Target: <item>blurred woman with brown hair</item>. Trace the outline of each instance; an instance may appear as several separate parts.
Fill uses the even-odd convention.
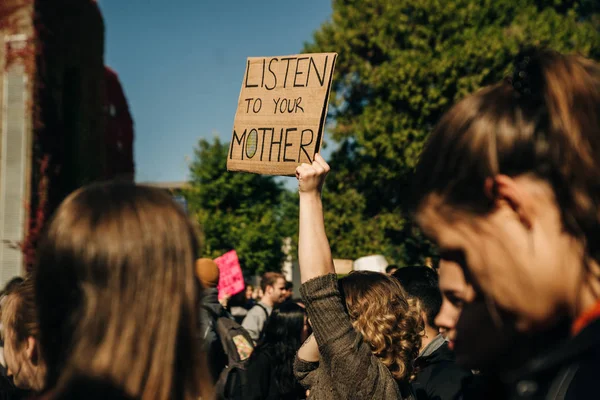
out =
[[[14,384],[17,388],[39,392],[44,388],[46,366],[41,356],[39,341],[39,327],[35,307],[33,283],[29,278],[8,293],[2,307],[2,336],[4,340],[4,354],[7,370],[7,375],[12,378]]]
[[[440,247],[441,258],[459,264],[473,289],[455,293],[454,302],[466,306],[485,304],[497,326],[529,335],[552,332],[566,321],[571,324],[571,336],[556,344],[554,349],[530,358],[521,369],[502,376],[510,389],[509,399],[577,399],[597,397],[597,372],[600,367],[600,186],[600,65],[577,55],[564,55],[551,50],[528,49],[521,52],[515,61],[513,78],[485,88],[459,102],[445,114],[431,135],[418,165],[418,221],[424,230]],[[465,331],[478,328],[461,322],[465,317],[464,310],[457,324]],[[462,335],[459,329],[456,335],[457,348]]]
[[[199,349],[197,316],[200,291],[194,271],[199,245],[195,229],[182,210],[167,194],[159,190],[127,183],[109,183],[92,185],[77,191],[65,199],[52,218],[38,249],[35,282],[36,298],[40,324],[40,339],[44,358],[47,364],[47,387],[51,389],[50,399],[77,398],[111,398],[196,400],[200,396],[212,398],[210,379]]]
[[[325,231],[321,199],[321,191],[329,167],[318,153],[312,165],[304,164],[297,169],[300,194],[299,260],[302,284],[300,291],[303,297],[314,334],[305,343],[298,352],[295,367],[296,376],[304,387],[310,391],[310,397],[318,399],[415,399],[410,383],[413,372],[413,363],[417,356],[420,347],[423,324],[418,307],[410,301],[399,283],[392,277],[382,274],[370,272],[354,272],[338,281],[334,268],[331,253]]]

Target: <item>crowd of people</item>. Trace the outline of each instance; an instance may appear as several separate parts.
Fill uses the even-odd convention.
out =
[[[231,298],[218,299],[219,269],[211,259],[201,259],[198,231],[180,206],[161,190],[119,182],[92,184],[66,197],[48,224],[36,253],[33,275],[11,281],[0,295],[3,376],[0,393],[4,398],[61,399],[377,399],[428,400],[513,399],[590,399],[598,397],[595,378],[600,364],[600,253],[595,244],[600,234],[600,66],[592,60],[544,49],[525,49],[517,56],[512,77],[472,94],[451,107],[431,134],[416,169],[416,184],[412,193],[416,222],[439,249],[439,266],[390,267],[387,274],[363,271],[337,277],[324,223],[321,196],[330,167],[320,155],[297,169],[300,204],[298,256],[301,280],[300,299],[293,299],[291,285],[279,272],[263,274],[257,299],[252,287]]]

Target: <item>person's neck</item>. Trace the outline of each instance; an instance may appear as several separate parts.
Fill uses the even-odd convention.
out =
[[[274,302],[269,298],[265,296],[266,297],[261,298],[260,302],[267,306],[272,308],[274,306]]]
[[[594,261],[590,261],[589,269],[585,269],[581,276],[581,284],[580,289],[577,293],[572,303],[574,306],[571,311],[571,318],[575,320],[594,307],[600,300],[598,293],[600,293],[600,281],[597,277],[600,273],[600,266]]]
[[[438,336],[439,332],[436,328],[426,325],[425,328],[424,332],[425,332],[424,336],[422,337],[421,344],[420,352],[421,352]]]

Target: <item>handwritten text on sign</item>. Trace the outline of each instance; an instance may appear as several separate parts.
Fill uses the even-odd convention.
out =
[[[294,175],[296,167],[303,162],[312,162],[315,154],[320,149],[327,110],[332,76],[337,55],[333,53],[320,53],[264,58],[248,58],[237,109],[227,163],[228,170],[277,175]]]
[[[232,296],[244,290],[245,285],[243,276],[236,251],[232,250],[219,257],[214,260],[219,268],[219,275],[218,294],[219,300],[227,295]]]

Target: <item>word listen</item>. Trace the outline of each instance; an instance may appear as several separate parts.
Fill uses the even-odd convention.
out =
[[[330,68],[332,62],[329,56],[316,60],[311,56],[303,56],[299,55],[279,58],[275,57],[269,60],[263,59],[261,65],[251,64],[250,60],[247,61],[246,76],[244,88],[263,88],[269,91],[278,87],[282,88],[295,87],[293,88],[318,86],[322,87],[328,85],[327,76],[328,64]],[[256,73],[255,69],[263,67],[259,73]]]

